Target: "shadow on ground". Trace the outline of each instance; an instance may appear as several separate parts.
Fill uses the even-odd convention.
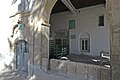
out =
[[[25,80],[26,76],[26,74],[24,73],[19,72],[15,71],[6,71],[4,72],[0,72],[0,80]]]

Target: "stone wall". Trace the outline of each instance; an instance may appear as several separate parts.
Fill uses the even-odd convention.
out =
[[[120,27],[112,27],[112,40],[111,45],[112,43],[111,53],[112,51],[111,58],[111,65],[112,73],[113,77],[112,75],[112,80],[120,80]]]
[[[70,77],[74,78],[81,80],[110,80],[110,69],[108,68],[97,65],[87,64],[78,62],[74,62],[67,60],[61,60],[51,59],[50,62],[50,69],[53,73],[54,72],[58,74],[62,74],[63,76],[63,74]]]
[[[25,24],[27,29],[25,40],[27,40],[29,43],[29,60],[30,64],[34,64],[33,63],[37,65],[41,65],[42,63],[42,57],[44,58],[48,58],[49,52],[48,53],[49,47],[48,48],[49,42],[48,44],[49,36],[49,26],[43,26],[41,25],[42,23],[47,24],[49,24],[50,13],[54,5],[57,0],[51,0],[51,2],[48,0],[35,0],[35,6],[34,4],[32,9],[31,7],[32,10],[30,10],[30,15],[29,13],[25,19],[25,16],[21,17],[23,21],[23,24]],[[111,36],[111,57],[112,75],[112,80],[120,80],[120,44],[120,14],[119,16],[120,10],[120,0],[106,0],[106,4],[107,4],[106,8],[106,12],[110,21],[111,30],[110,28]],[[59,61],[57,62],[53,60],[49,62],[51,63],[51,70],[56,70],[54,71],[62,72],[66,74],[72,74],[78,77],[85,78],[83,79],[88,79],[89,76],[89,79],[94,80],[98,79],[99,80],[101,77],[101,80],[110,80],[108,75],[106,75],[110,72],[108,70],[104,68],[98,67],[91,65],[93,66],[88,66],[88,64],[76,63],[73,62],[69,63],[67,62],[69,61]],[[16,18],[17,14],[18,16],[18,12],[14,12],[16,13],[11,15],[13,20],[13,25],[11,26],[14,26],[18,20],[20,18]],[[14,7],[15,11],[20,11],[16,9],[20,9],[20,5],[16,3],[17,7]],[[53,63],[57,63],[57,65],[52,65]],[[65,64],[68,64],[72,66],[67,67],[69,66]],[[20,13],[19,14],[23,15],[24,14]],[[2,30],[2,31],[6,31],[7,29],[6,30]],[[73,70],[69,69],[72,68],[73,68]],[[100,77],[99,79],[99,75],[101,75]],[[25,12],[23,11],[22,11],[23,13]],[[81,70],[82,68],[83,72]],[[17,0],[20,1],[22,0]],[[45,2],[44,4],[42,3]],[[5,20],[0,20],[3,21]],[[6,24],[6,19],[5,22]],[[10,12],[12,12],[11,10]],[[7,11],[6,13],[8,13]],[[92,71],[92,75],[91,73]],[[5,24],[4,25],[5,27]],[[43,60],[44,62],[44,59]]]
[[[120,3],[119,5],[120,1],[120,0],[106,0],[106,13],[107,13],[110,24],[111,28],[110,26],[111,40],[111,74],[112,72],[111,80],[120,80],[120,14],[119,16],[120,12]]]
[[[12,27],[16,25],[18,21],[18,20],[22,22],[21,23],[25,25],[25,29],[24,33],[22,33],[24,36],[23,40],[26,40],[29,44],[29,64],[31,65],[35,65],[42,66],[42,58],[44,58],[48,59],[49,57],[49,30],[50,26],[49,23],[49,19],[52,8],[57,0],[53,0],[50,2],[47,0],[34,0],[28,4],[26,4],[24,5],[25,9],[23,10],[21,11],[17,10],[17,9],[21,9],[21,8],[23,9],[23,6],[20,6],[26,2],[25,0],[21,1],[22,0],[18,0],[15,4],[11,5],[14,7],[15,6],[19,8],[16,8],[16,13],[15,11],[14,13],[10,15],[10,17],[12,21],[11,25]],[[14,47],[14,44],[16,39],[17,38],[13,36],[13,38],[11,40],[13,44]],[[31,5],[33,6],[29,7],[31,3]],[[12,29],[11,32],[12,34]],[[19,37],[18,35],[17,37]]]

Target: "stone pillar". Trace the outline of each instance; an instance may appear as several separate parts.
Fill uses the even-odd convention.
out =
[[[120,80],[120,0],[106,0],[106,9],[110,23],[110,27],[111,39],[111,80]]]
[[[53,7],[57,1],[58,0],[40,0],[44,2],[45,1],[46,1],[44,7],[44,8],[42,12],[43,13],[38,14],[41,16],[37,16],[38,18],[38,20],[42,20],[41,23],[41,25],[39,27],[41,26],[41,43],[40,48],[41,52],[41,56],[42,60],[41,58],[42,62],[42,67],[44,67],[44,70],[46,66],[46,69],[49,69],[49,61],[50,63],[49,58],[49,31],[50,33],[49,29],[50,31],[50,26],[49,21],[50,15]],[[46,64],[44,63],[47,62]]]
[[[45,70],[47,70],[49,65],[49,31],[50,27],[49,20],[51,11],[57,0],[34,0],[33,9],[32,7],[30,13],[32,14],[28,17],[28,21],[30,23],[28,23],[31,34],[30,32],[31,35],[29,35],[29,41],[31,44],[31,54],[33,55],[29,56],[34,58],[31,58],[32,62],[30,63],[34,66],[40,66]]]

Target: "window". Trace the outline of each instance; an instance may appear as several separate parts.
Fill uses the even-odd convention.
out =
[[[90,50],[90,38],[89,34],[85,32],[86,33],[81,34],[80,37],[80,51],[83,52],[89,52]]]
[[[75,29],[75,20],[69,20],[69,29]]]
[[[104,26],[104,16],[99,16],[99,26]]]
[[[88,52],[89,50],[89,39],[86,38],[85,40],[85,38],[80,40],[81,46],[81,51],[85,51]]]

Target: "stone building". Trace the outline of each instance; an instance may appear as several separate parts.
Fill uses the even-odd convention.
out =
[[[21,71],[25,71],[29,73],[33,71],[30,67],[31,66],[36,66],[41,68],[46,71],[49,69],[54,70],[65,73],[66,74],[72,73],[77,75],[78,76],[82,76],[81,79],[100,80],[98,79],[105,80],[119,80],[120,78],[120,59],[119,42],[120,44],[119,37],[120,31],[119,27],[120,23],[119,21],[120,15],[119,17],[120,7],[120,1],[118,0],[105,0],[107,1],[101,0],[102,1],[96,0],[91,0],[89,3],[89,0],[85,0],[85,2],[81,0],[78,0],[78,2],[74,0],[61,0],[68,8],[66,9],[69,11],[57,14],[53,11],[52,10],[55,5],[59,0],[11,0],[8,4],[12,3],[13,4],[8,6],[9,10],[7,10],[9,13],[9,19],[7,18],[9,22],[7,23],[11,26],[8,27],[11,34],[5,37],[10,39],[10,52],[13,52],[15,56],[15,61],[13,62],[14,66],[13,65],[14,69],[17,69]],[[50,41],[52,36],[53,40],[56,34],[56,39],[57,39],[63,35],[58,33],[65,33],[63,34],[64,36],[67,29],[68,31],[68,27],[71,27],[67,36],[72,39],[68,39],[69,41],[69,45],[67,50],[69,54],[70,53],[81,54],[81,53],[89,55],[94,55],[98,56],[100,51],[105,50],[109,51],[110,55],[110,67],[109,69],[96,67],[96,65],[91,67],[91,65],[79,63],[74,62],[57,60],[53,59],[50,59],[50,55],[53,53],[49,53],[49,39]],[[81,9],[80,7],[76,9],[76,7],[72,5],[72,2],[75,6],[75,2],[78,3],[82,3],[79,5],[83,5]],[[104,16],[104,27],[103,24],[99,23],[99,19],[103,18],[103,14]],[[60,64],[65,64],[62,66],[64,67],[56,66]],[[81,25],[86,27],[79,28],[78,26]],[[71,69],[79,69],[77,71],[73,70],[73,72]],[[82,44],[82,43],[87,45],[79,45]],[[92,76],[96,74],[97,73],[99,73],[95,76]],[[75,64],[76,65],[78,66],[75,68]],[[60,25],[64,27],[60,27],[59,25]],[[82,53],[85,51],[87,53]],[[72,66],[67,66],[67,65],[71,65]],[[51,15],[51,19],[50,21],[50,17]],[[59,10],[58,6],[57,9]],[[80,19],[85,18],[82,20]],[[4,24],[7,26],[9,25]],[[72,8],[70,6],[71,4]],[[62,19],[60,18],[63,17]],[[95,23],[93,22],[96,21]],[[67,24],[65,23],[68,22]],[[76,29],[73,28],[75,27]],[[96,29],[94,28],[97,27]]]

